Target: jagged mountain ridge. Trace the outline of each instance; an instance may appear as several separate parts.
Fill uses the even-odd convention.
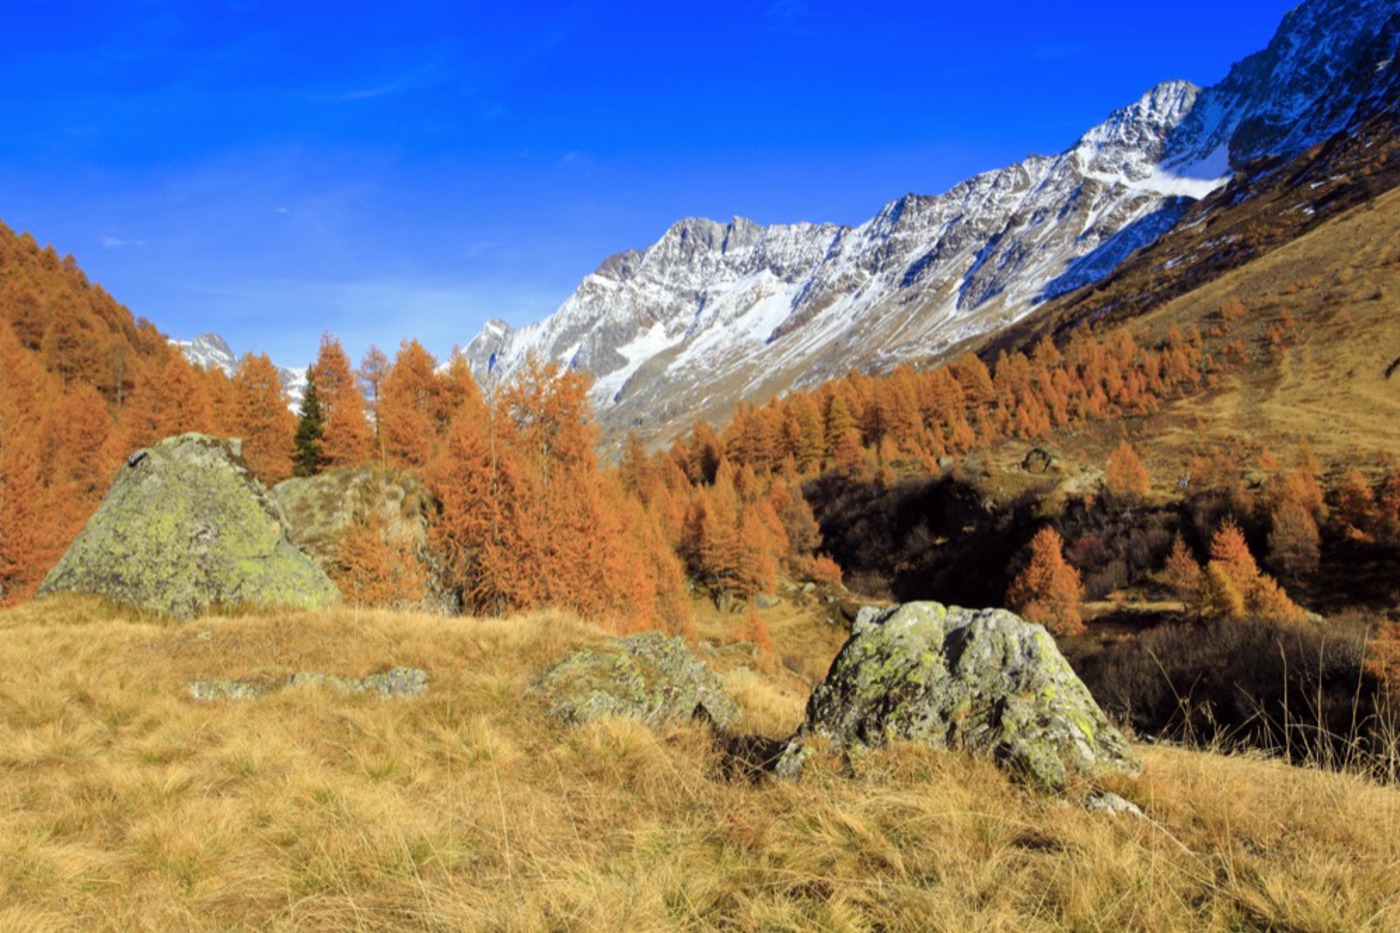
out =
[[[878,370],[905,360],[927,358],[1017,321],[1043,301],[1103,279],[1131,253],[1171,229],[1192,203],[1219,188],[1262,156],[1290,155],[1337,131],[1367,108],[1394,105],[1397,8],[1393,1],[1310,0],[1287,15],[1269,47],[1235,65],[1223,81],[1205,91],[1185,81],[1164,82],[1090,131],[1058,157],[1035,156],[1005,169],[981,174],[937,196],[906,195],[857,228],[812,224],[761,226],[737,217],[727,225],[695,218],[679,221],[654,246],[609,257],[549,319],[516,330],[494,320],[467,346],[468,360],[483,381],[508,377],[532,354],[588,370],[596,379],[593,399],[604,427],[664,435],[699,417],[719,418],[736,402],[822,381],[854,367]]]
[[[231,377],[237,365],[237,358],[225,339],[216,333],[203,333],[188,341],[171,339],[170,344],[178,348],[191,363],[208,369],[218,368]],[[277,370],[283,396],[288,400],[289,407],[295,410],[299,406],[307,384],[306,369],[286,367],[278,365]]]

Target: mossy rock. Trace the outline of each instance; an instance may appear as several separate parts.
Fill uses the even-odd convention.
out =
[[[131,455],[96,512],[38,589],[40,595],[66,591],[95,594],[181,619],[223,607],[320,607],[340,601],[335,583],[288,540],[282,514],[240,458],[238,443],[192,433],[168,438]]]
[[[314,476],[291,478],[276,485],[269,493],[287,520],[289,539],[329,575],[334,573],[341,541],[355,520],[372,515],[382,522],[386,536],[417,555],[427,572],[427,592],[421,602],[397,607],[453,615],[461,609],[453,592],[443,581],[442,561],[429,548],[427,517],[430,493],[413,471],[365,464],[331,469]]]
[[[1043,627],[1032,624],[1005,610],[969,610],[920,601],[886,609],[867,608],[860,613],[851,636],[834,661],[826,679],[811,694],[804,723],[782,753],[778,766],[779,775],[797,777],[809,755],[808,744],[814,736],[823,736],[834,750],[849,752],[899,739],[941,748],[964,749],[990,757],[1016,777],[1049,792],[1061,792],[1072,775],[1096,776],[1111,772],[1136,774],[1141,764],[1120,732],[1111,725]]]
[[[533,685],[533,690],[548,700],[552,712],[566,722],[577,724],[604,716],[630,717],[653,725],[669,720],[707,720],[724,729],[739,719],[739,707],[724,691],[717,677],[687,649],[682,639],[653,632],[613,639],[573,654],[559,662]]]
[[[383,521],[389,536],[419,545],[426,543],[425,510],[428,492],[414,474],[398,470],[383,470],[373,463],[335,468],[313,476],[287,479],[271,489],[270,495],[287,519],[289,539],[326,570],[334,559],[342,536],[356,518],[373,512]]]
[[[427,690],[427,673],[420,668],[397,667],[358,679],[316,672],[300,672],[276,678],[264,679],[220,679],[193,681],[188,686],[193,699],[206,701],[221,699],[255,699],[275,691],[292,687],[315,686],[327,686],[351,694],[372,693],[385,697],[400,696],[414,698],[422,696]]]

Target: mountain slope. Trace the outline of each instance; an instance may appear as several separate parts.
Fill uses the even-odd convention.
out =
[[[1133,252],[1171,229],[1191,205],[1270,155],[1291,155],[1394,100],[1397,17],[1393,3],[1313,0],[1289,14],[1267,49],[1237,64],[1223,82],[1204,91],[1184,81],[1164,82],[1093,129],[1065,152],[979,175],[936,197],[906,195],[857,228],[812,224],[762,226],[737,218],[727,225],[694,218],[678,222],[651,248],[611,256],[549,319],[514,330],[494,320],[467,347],[478,378],[507,378],[532,354],[588,370],[595,378],[594,401],[604,426],[662,436],[697,417],[720,418],[736,401],[812,384],[854,368],[879,369],[939,353],[1020,319],[1045,300],[1101,280]]]

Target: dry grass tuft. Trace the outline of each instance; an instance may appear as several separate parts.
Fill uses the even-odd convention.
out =
[[[1144,748],[1145,776],[1111,785],[1148,811],[1147,822],[1100,816],[1013,787],[988,763],[898,746],[846,765],[833,760],[797,783],[726,781],[721,752],[705,727],[677,726],[653,731],[621,719],[573,729],[554,723],[523,688],[559,654],[601,636],[601,631],[559,614],[484,620],[351,611],[207,619],[176,626],[113,611],[92,601],[62,597],[0,614],[0,930],[242,929],[736,929],[1393,928],[1400,926],[1393,886],[1400,864],[1400,796],[1351,776],[1163,748]],[[326,689],[290,689],[255,701],[195,703],[184,690],[189,678],[319,671],[360,676],[399,663],[427,668],[430,690],[418,701],[347,695]],[[778,739],[798,721],[805,696],[790,669],[768,677],[730,662],[720,666],[752,729]],[[828,645],[821,628],[804,632],[795,616],[773,630],[780,651]]]

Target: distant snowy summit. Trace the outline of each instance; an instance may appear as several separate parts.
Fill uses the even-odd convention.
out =
[[[467,360],[482,381],[508,379],[531,355],[587,370],[594,378],[593,401],[605,428],[637,428],[664,437],[699,417],[722,418],[739,399],[758,399],[858,369],[879,369],[952,350],[964,341],[1004,328],[1045,300],[1103,279],[1132,252],[1168,231],[1189,207],[1265,157],[1290,156],[1348,127],[1363,114],[1395,106],[1400,8],[1394,0],[1310,0],[1287,15],[1268,48],[1237,63],[1221,83],[1205,90],[1185,81],[1164,82],[1114,114],[1057,157],[1034,156],[1007,168],[978,175],[938,196],[906,195],[857,227],[815,224],[761,226],[738,217],[727,224],[692,218],[679,221],[649,248],[607,258],[550,317],[516,330],[494,319],[466,346]]]
[[[203,333],[188,341],[171,339],[170,344],[178,348],[191,363],[209,369],[216,368],[231,376],[237,365],[237,358],[224,338],[214,333]],[[277,366],[282,393],[293,411],[299,406],[307,385],[306,369]]]

